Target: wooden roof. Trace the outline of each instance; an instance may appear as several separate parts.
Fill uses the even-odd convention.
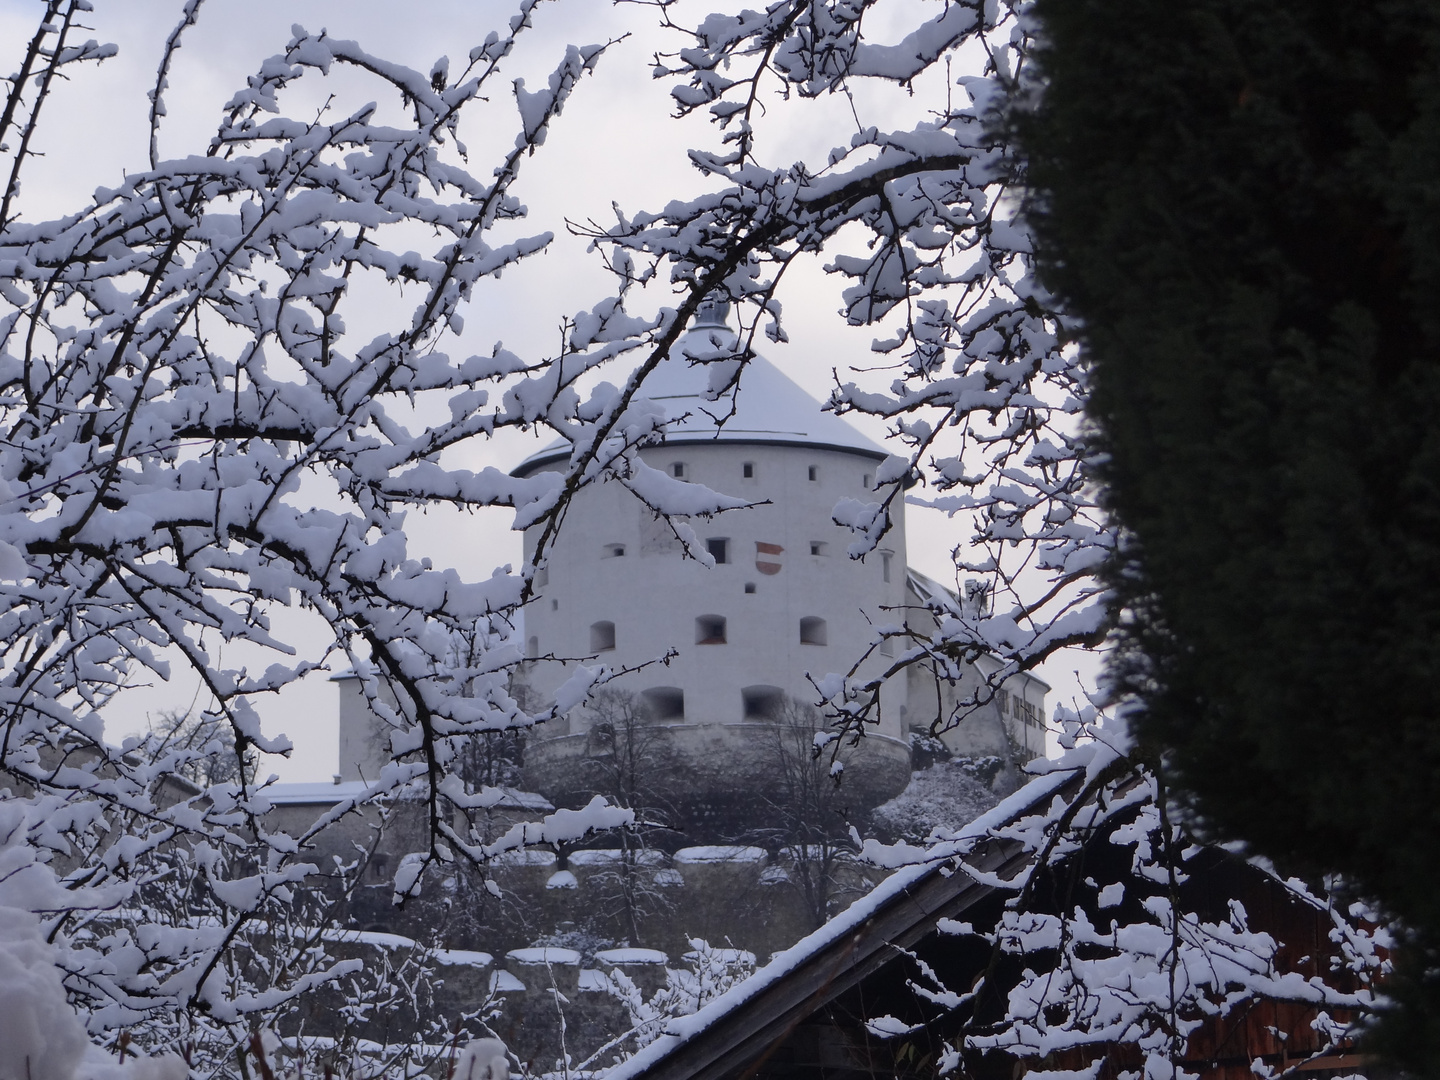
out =
[[[956,918],[995,889],[949,867],[949,854],[956,845],[941,845],[933,862],[896,871],[870,894],[696,1014],[671,1023],[666,1034],[606,1074],[606,1080],[712,1080],[734,1074],[760,1059],[810,1016],[895,959],[897,949],[907,949],[934,932],[939,918]],[[973,823],[962,835],[971,837],[1025,814],[1058,795],[1074,797],[1084,775],[1054,774],[1038,779]],[[1016,841],[981,839],[963,859],[983,876],[1013,877],[1032,861],[1034,853]]]
[[[944,919],[991,925],[1014,890],[1004,887],[1038,860],[1033,836],[1022,843],[1015,823],[1045,813],[1060,800],[1075,812],[1086,812],[1102,789],[1110,799],[1139,787],[1138,774],[1121,758],[1097,772],[1098,766],[1052,769],[930,853],[932,861],[900,869],[845,912],[693,1015],[670,1019],[661,1037],[605,1073],[606,1080],[746,1080],[801,1077],[847,1080],[938,1074],[937,1059],[955,1037],[960,1022],[949,1008],[913,991],[927,964],[942,971],[948,984],[964,992],[982,971],[1002,987],[1020,971],[1021,959],[1010,957],[1008,972],[998,970],[988,945],[939,930]],[[1210,1080],[1252,1080],[1251,1064],[1256,1058],[1279,1068],[1300,1064],[1308,1078],[1354,1071],[1363,1060],[1352,1053],[1313,1057],[1323,1049],[1311,1027],[1317,1008],[1305,999],[1256,999],[1250,1006],[1209,1016],[1188,1040],[1184,1066]],[[1276,968],[1328,978],[1331,921],[1323,906],[1297,898],[1271,876],[1217,848],[1191,848],[1188,910],[1225,911],[1231,900],[1241,900],[1256,926],[1276,933],[1282,944]],[[1131,872],[1128,850],[1106,843],[1086,856],[1086,870],[1121,881]],[[1100,1078],[1106,1080],[1140,1064],[1133,1047],[1121,1045],[1090,1051],[1106,1055]],[[964,1070],[979,1080],[1011,1080],[1017,1061],[996,1051],[979,1067]],[[877,1036],[868,1023],[892,1013],[904,1015],[904,1037]],[[1087,1057],[1067,1054],[1064,1067],[1085,1068]],[[1102,815],[1101,836],[1120,821]],[[991,1007],[1003,1009],[1003,991]]]

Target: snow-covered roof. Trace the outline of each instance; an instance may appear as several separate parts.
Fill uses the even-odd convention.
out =
[[[554,947],[530,947],[511,950],[506,954],[506,959],[525,966],[546,965],[554,965],[577,966],[581,960],[581,954],[573,949]]]
[[[732,354],[737,347],[737,337],[713,307],[703,310],[693,326],[677,343],[671,357],[655,369],[643,382],[640,394],[665,408],[667,417],[684,418],[669,427],[665,442],[667,446],[711,443],[794,445],[851,452],[879,460],[889,456],[886,450],[834,413],[823,411],[819,402],[773,364],[758,354],[748,362],[737,389],[709,401],[706,392],[714,378],[723,385],[733,369],[731,361],[699,362]],[[571,445],[562,438],[529,457],[513,470],[514,475],[524,475],[539,467],[567,459]]]
[[[672,1056],[806,966],[813,966],[826,951],[839,945],[848,952],[854,947],[851,939],[867,925],[875,921],[881,910],[911,898],[927,879],[969,880],[948,872],[948,858],[1018,818],[1023,813],[1051,799],[1063,786],[1074,783],[1075,775],[1059,767],[1040,776],[955,834],[953,839],[934,846],[925,862],[901,867],[839,915],[790,948],[775,954],[769,963],[712,1000],[695,1013],[667,1020],[661,1036],[606,1073],[606,1080],[632,1080],[639,1077],[669,1075],[660,1067]],[[825,966],[822,982],[834,979],[833,964]],[[689,1074],[693,1061],[677,1071],[677,1075]]]
[[[602,963],[613,965],[652,964],[664,964],[668,962],[668,955],[660,950],[631,947],[605,950],[596,953],[595,958]]]
[[[314,782],[279,783],[269,785],[263,789],[263,793],[274,805],[301,804],[333,804],[345,799],[362,797],[372,786],[362,781],[348,781],[339,783],[318,781]]]
[[[434,961],[443,966],[457,966],[486,967],[492,964],[494,958],[488,953],[472,950],[428,949],[416,940],[401,935],[348,928],[328,928],[321,931],[321,938],[328,942],[358,944],[384,949],[409,949],[427,951]]]
[[[907,586],[922,603],[932,604],[957,617],[962,614],[962,603],[955,591],[948,586],[912,568],[907,568]],[[982,670],[982,674],[989,677],[1002,663],[988,652],[977,656],[975,662]],[[1050,684],[1033,673],[1026,671],[1010,677],[1024,681],[1037,686],[1045,692],[1052,690]]]
[[[263,793],[274,805],[332,805],[346,799],[361,798],[374,786],[363,781],[326,782],[316,781],[271,784],[263,788]],[[493,808],[502,808],[547,811],[554,810],[553,805],[541,795],[512,788],[501,788],[502,797]]]
[[[763,861],[767,856],[766,850],[761,847],[728,845],[714,845],[681,848],[674,853],[675,863],[686,864],[695,864]]]
[[[907,568],[907,584],[922,602],[933,602],[956,616],[962,612],[957,594],[947,586],[912,568]]]

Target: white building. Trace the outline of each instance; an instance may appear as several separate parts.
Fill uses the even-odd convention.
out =
[[[705,400],[708,369],[679,359],[728,353],[736,346],[722,305],[707,305],[670,360],[646,379],[641,392],[678,419],[662,444],[640,450],[642,460],[665,474],[761,505],[688,522],[715,560],[714,568],[685,557],[673,527],[618,483],[597,484],[579,493],[537,576],[537,597],[524,612],[528,662],[522,679],[543,701],[579,662],[629,668],[677,652],[668,664],[653,664],[610,684],[639,696],[649,723],[663,725],[690,789],[702,799],[763,783],[776,705],[787,697],[808,702],[817,697],[810,680],[847,669],[870,649],[858,675],[880,675],[892,661],[890,646],[875,647],[878,625],[929,622],[923,604],[956,602],[935,583],[907,572],[904,519],[897,499],[893,525],[878,549],[859,561],[846,556],[853,534],[831,520],[841,498],[880,501],[873,478],[887,452],[830,412],[761,356],[750,361],[735,399]],[[928,729],[939,709],[954,705],[956,691],[913,669],[884,683],[877,724],[848,756],[845,779],[858,803],[872,805],[903,790],[910,774],[909,730]],[[1021,676],[1007,684],[1005,717],[993,705],[945,737],[957,752],[1025,759],[1043,750],[1043,730],[1026,718],[1043,707],[1044,683]],[[594,751],[594,714],[581,709],[554,731],[535,731],[526,753],[526,781],[559,803],[578,800],[583,788],[579,765]],[[514,470],[520,476],[565,465],[570,445],[562,441],[532,456]],[[525,534],[526,558],[533,556],[536,529]]]

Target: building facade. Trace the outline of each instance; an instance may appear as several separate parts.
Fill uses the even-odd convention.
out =
[[[764,801],[755,796],[775,780],[774,724],[789,703],[817,700],[816,683],[857,663],[858,677],[880,677],[894,662],[895,641],[881,639],[880,627],[910,625],[922,631],[934,625],[937,609],[958,609],[958,600],[943,587],[908,570],[903,501],[893,500],[892,526],[875,551],[849,558],[853,534],[833,519],[843,500],[877,504],[886,494],[875,482],[887,452],[819,403],[762,356],[751,359],[738,389],[710,401],[706,391],[713,368],[703,361],[731,355],[738,345],[726,322],[727,305],[706,305],[672,357],[643,382],[639,395],[663,406],[671,422],[663,442],[638,451],[645,465],[676,481],[700,484],[751,505],[707,518],[663,518],[620,483],[599,483],[580,492],[537,573],[537,595],[525,612],[526,665],[519,678],[536,701],[547,701],[579,662],[635,670],[608,685],[639,700],[644,720],[665,730],[667,768],[681,776],[689,813],[737,834]],[[842,751],[851,808],[866,810],[902,792],[911,774],[910,732],[927,730],[981,680],[977,670],[953,685],[918,667],[884,680],[876,720],[863,739]],[[1045,684],[1027,675],[1009,681],[1003,694],[942,737],[953,752],[1002,758],[1009,771],[1045,749],[1041,725]],[[526,753],[526,784],[564,806],[584,800],[588,760],[603,750],[613,722],[601,711],[582,707],[552,729],[533,732]],[[565,466],[571,448],[562,441],[528,458],[514,471],[519,477]],[[688,526],[714,565],[686,556],[677,530]],[[538,528],[525,534],[525,558],[533,560]]]

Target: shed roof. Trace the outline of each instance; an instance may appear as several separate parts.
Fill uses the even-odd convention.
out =
[[[1046,980],[1044,950],[1006,954],[958,924],[994,925],[1003,906],[1033,882],[1026,869],[1069,865],[1064,888],[1042,883],[1030,900],[1034,913],[1055,916],[1081,907],[1077,884],[1096,890],[1087,917],[1112,908],[1166,935],[1147,902],[1168,888],[1189,919],[1216,921],[1253,918],[1256,924],[1238,931],[1276,973],[1267,985],[1244,983],[1254,973],[1243,963],[1218,981],[1231,989],[1246,984],[1249,1007],[1221,1010],[1209,998],[1186,1006],[1187,1040],[1176,1066],[1210,1080],[1252,1080],[1257,1065],[1306,1070],[1314,1078],[1350,1075],[1363,1060],[1343,1031],[1338,1037],[1321,1023],[1322,984],[1332,1003],[1366,1000],[1342,956],[1333,903],[1292,879],[1287,882],[1215,846],[1178,844],[1183,871],[1167,885],[1153,876],[1156,863],[1138,867],[1135,828],[1158,793],[1142,772],[1099,739],[1038,766],[1039,777],[950,839],[925,851],[875,848],[873,856],[929,860],[899,869],[851,908],[691,1015],[668,1018],[658,1038],[604,1074],[605,1080],[872,1080],[877,1076],[935,1076],[937,1055],[952,1049],[961,998],[925,988],[993,983],[992,1006],[1002,1008],[1019,982]],[[1122,1075],[1139,1061],[1134,1041],[1113,1036],[1137,1018],[1117,1021],[1102,1009],[1090,1042],[1046,1060],[1051,1076]],[[997,1079],[1018,1075],[1020,1062],[1002,1043],[966,1064],[967,1075]],[[1146,991],[1128,976],[1118,987],[1119,999],[1142,1000]],[[1230,938],[1221,932],[1206,964],[1222,967]],[[1162,1000],[1152,1018],[1158,1030],[1171,1021]],[[1091,987],[1072,1003],[1081,1012],[1094,1006]],[[1156,814],[1139,831],[1172,827]],[[1102,898],[1117,882],[1125,886],[1119,902]],[[1212,985],[1200,976],[1191,990]]]
[[[1084,778],[1084,770],[1057,769],[1037,778],[960,831],[954,840],[935,847],[929,861],[897,870],[849,908],[693,1014],[670,1019],[660,1037],[604,1074],[607,1080],[717,1080],[760,1055],[805,1017],[853,986],[932,930],[938,918],[955,917],[994,889],[952,869],[950,859],[959,854],[985,877],[1009,878],[1033,858],[1033,853],[1017,842],[990,838],[991,833],[1066,790],[1072,798]]]

